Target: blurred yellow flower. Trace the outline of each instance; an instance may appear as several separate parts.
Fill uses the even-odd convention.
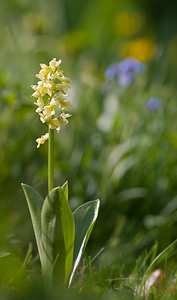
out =
[[[60,132],[62,124],[66,125],[69,121],[66,119],[72,115],[62,112],[65,110],[68,111],[71,107],[70,101],[66,99],[67,93],[70,88],[70,79],[64,76],[63,72],[60,68],[61,60],[57,61],[54,57],[49,63],[49,65],[44,64],[40,64],[41,68],[40,72],[36,76],[39,80],[36,85],[32,85],[33,90],[36,91],[31,95],[35,98],[37,98],[37,102],[34,103],[39,107],[35,110],[39,114],[41,122],[46,124],[52,129],[56,129],[57,132]],[[38,149],[41,143],[42,145],[48,138],[47,134],[36,140],[38,144]],[[57,115],[55,110],[56,106],[62,111],[61,113]]]
[[[139,13],[135,12],[129,12],[125,11],[127,12],[122,12],[117,14],[114,21],[114,27],[116,34],[123,36],[131,36],[137,33],[140,29],[142,25],[142,17]]]
[[[140,39],[135,39],[125,44],[122,49],[122,55],[126,57],[132,57],[142,62],[145,62],[151,59],[153,56],[155,52],[155,44],[153,40],[148,38],[138,38]]]

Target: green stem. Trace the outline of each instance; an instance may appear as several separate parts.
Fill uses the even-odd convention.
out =
[[[49,132],[48,149],[48,191],[49,193],[52,188],[53,190],[54,185],[54,130],[49,128]]]

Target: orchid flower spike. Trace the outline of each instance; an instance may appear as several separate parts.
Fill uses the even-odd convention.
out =
[[[50,65],[40,64],[41,68],[40,72],[36,76],[39,80],[36,85],[32,85],[34,92],[32,96],[38,100],[35,103],[37,106],[36,112],[39,114],[41,122],[47,124],[50,129],[56,129],[57,133],[59,133],[63,124],[67,124],[68,122],[67,118],[68,118],[72,115],[64,112],[71,108],[71,104],[69,100],[65,99],[70,88],[70,79],[64,76],[63,72],[60,68],[61,60],[57,60],[54,58],[48,63]],[[36,140],[38,148],[48,139],[49,135],[47,133]],[[57,106],[58,108],[56,112]]]

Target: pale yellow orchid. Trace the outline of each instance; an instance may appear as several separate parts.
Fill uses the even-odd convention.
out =
[[[69,101],[63,97],[62,96],[59,100],[59,108],[62,110],[69,110],[72,106],[70,102],[71,101]]]
[[[72,115],[64,112],[64,111],[68,111],[71,107],[70,101],[66,99],[67,94],[70,88],[70,79],[64,76],[63,72],[60,68],[61,60],[57,61],[54,57],[49,63],[49,65],[44,64],[40,64],[41,68],[40,72],[35,76],[40,79],[37,84],[32,86],[34,93],[31,95],[38,100],[34,103],[39,107],[36,110],[40,117],[40,120],[48,125],[50,129],[56,129],[57,132],[60,132],[62,124],[66,125],[68,122],[67,118],[68,118]],[[42,145],[48,138],[47,134],[36,140],[38,144],[38,149],[41,143]],[[57,114],[55,110],[56,106],[63,112],[58,114]]]
[[[49,137],[49,133],[45,133],[47,134],[41,136],[41,138],[36,139],[37,144],[38,142],[37,148],[39,148],[41,144],[44,144],[45,142]]]

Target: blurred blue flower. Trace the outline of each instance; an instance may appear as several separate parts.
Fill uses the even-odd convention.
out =
[[[144,64],[133,58],[129,57],[120,62],[109,66],[106,70],[105,73],[105,78],[111,80],[115,78],[119,79],[118,80],[118,83],[123,87],[129,86],[134,80],[136,78],[137,74],[142,73],[145,69],[145,68]]]
[[[149,99],[146,105],[147,109],[152,112],[155,111],[157,111],[161,105],[162,103],[161,99],[157,97],[153,97]]]
[[[114,79],[117,75],[118,77],[118,66],[119,64],[117,63],[115,64],[113,64],[108,67],[105,72],[105,78],[109,79],[110,80]]]

